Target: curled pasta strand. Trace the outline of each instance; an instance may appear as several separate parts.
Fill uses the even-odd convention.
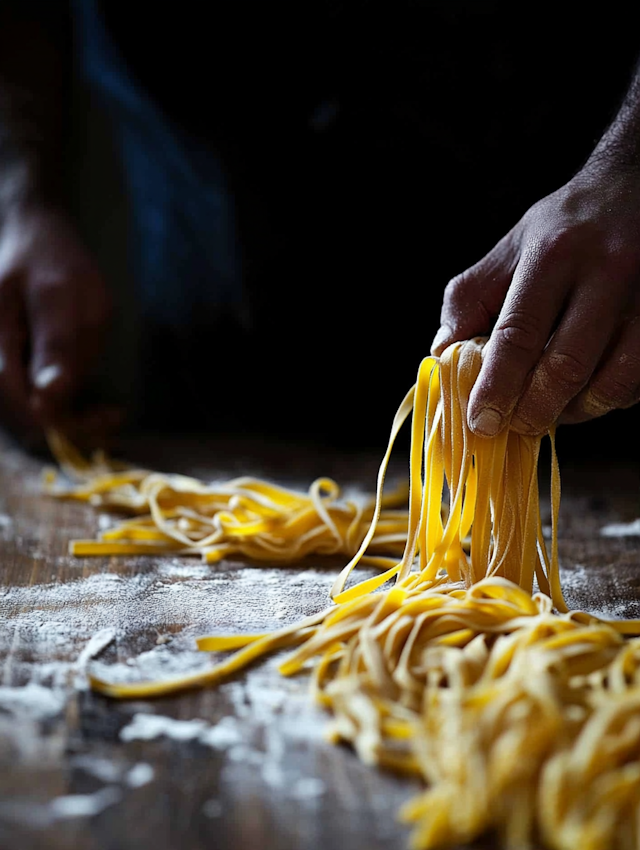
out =
[[[97,541],[76,545],[76,550],[104,554],[200,550],[209,563],[237,553],[267,564],[295,560],[308,554],[341,552],[350,559],[333,585],[333,604],[325,611],[275,633],[204,637],[197,643],[202,651],[232,653],[201,672],[160,682],[109,682],[92,676],[92,688],[114,698],[154,697],[220,682],[266,654],[288,648],[279,670],[286,677],[311,667],[314,698],[332,715],[328,739],[349,742],[363,762],[421,776],[425,788],[403,807],[399,817],[413,827],[411,847],[421,850],[471,842],[493,829],[504,847],[530,847],[541,838],[551,850],[636,850],[640,845],[640,640],[639,620],[606,621],[584,612],[569,612],[562,594],[558,555],[559,467],[551,430],[551,494],[552,530],[550,552],[542,533],[537,472],[541,441],[507,430],[491,440],[473,435],[465,424],[468,398],[481,366],[483,339],[453,344],[439,360],[424,358],[415,383],[398,409],[378,476],[374,503],[342,502],[336,482],[321,478],[304,494],[249,478],[208,485],[190,478],[111,468],[103,456],[86,463],[59,434],[51,438],[64,470],[76,478],[76,486],[62,492],[49,472],[45,484],[52,493],[140,513]],[[397,501],[383,492],[387,466],[399,430],[412,411],[409,511],[397,511]],[[376,566],[381,574],[346,588],[352,570],[361,563]],[[449,496],[445,511],[442,505],[445,482]]]

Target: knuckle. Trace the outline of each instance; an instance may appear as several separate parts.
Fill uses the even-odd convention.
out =
[[[626,351],[620,354],[617,360],[617,366],[620,371],[624,370],[625,374],[629,375],[635,387],[640,383],[640,354],[633,351]],[[632,324],[633,327],[638,322],[637,318]],[[640,331],[640,327],[637,329]]]
[[[477,289],[478,279],[473,267],[465,270],[451,279],[445,288],[444,295],[444,300],[448,303],[455,307],[461,307],[466,306],[475,295]]]
[[[610,374],[602,376],[594,381],[590,388],[589,396],[596,404],[608,407],[608,409],[623,408],[631,406],[637,402],[640,392],[640,361],[636,361],[635,378],[630,375]]]
[[[463,327],[472,324],[489,328],[494,317],[485,302],[485,293],[477,274],[471,267],[450,280],[444,290],[441,320],[454,329]]]
[[[637,389],[614,379],[610,378],[605,381],[598,382],[591,388],[587,405],[589,408],[594,407],[601,408],[609,410],[628,407],[634,404],[637,399]]]
[[[455,318],[463,307],[466,299],[466,286],[465,281],[468,279],[466,271],[451,279],[445,288],[443,298],[443,313],[446,313],[447,317]]]
[[[521,310],[512,310],[497,324],[494,333],[496,344],[508,350],[515,350],[528,353],[534,352],[542,348],[545,342],[540,321],[531,313]]]
[[[549,354],[544,363],[543,367],[545,375],[551,382],[578,390],[585,386],[592,374],[587,359],[584,355],[569,351],[557,351]]]

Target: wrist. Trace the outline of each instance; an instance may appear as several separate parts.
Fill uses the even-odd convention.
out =
[[[640,162],[635,162],[633,158],[622,156],[609,149],[597,147],[581,169],[574,176],[569,182],[568,186],[579,192],[586,192],[589,196],[595,193],[602,198],[614,199],[637,198],[640,191]]]
[[[640,174],[640,66],[639,66],[617,115],[604,133],[587,162],[586,167],[599,169],[615,174]]]
[[[636,140],[632,138],[620,138],[605,136],[598,144],[589,157],[582,169],[585,173],[603,177],[630,176],[640,176],[640,139]]]

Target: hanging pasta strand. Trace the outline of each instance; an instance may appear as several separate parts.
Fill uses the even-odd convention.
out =
[[[375,501],[357,506],[340,503],[337,484],[322,478],[305,495],[250,478],[215,487],[188,478],[106,469],[104,459],[93,469],[58,441],[54,446],[72,475],[77,469],[79,484],[62,495],[102,505],[118,505],[140,514],[92,546],[171,547],[181,552],[201,551],[212,561],[234,552],[273,563],[310,553],[341,552],[351,557],[332,587],[333,604],[324,612],[273,633],[202,637],[197,643],[202,652],[233,652],[203,673],[157,682],[115,683],[91,676],[92,689],[115,698],[161,697],[187,688],[214,684],[271,651],[290,649],[279,668],[283,676],[295,675],[311,665],[314,698],[330,713],[329,740],[349,742],[362,761],[422,777],[425,789],[403,807],[399,817],[412,826],[411,848],[425,850],[470,842],[493,829],[505,848],[528,847],[541,840],[552,850],[638,850],[640,846],[640,638],[624,639],[640,632],[639,620],[605,621],[584,612],[568,612],[562,593],[558,558],[559,468],[551,431],[551,545],[548,553],[542,530],[538,477],[541,440],[504,429],[496,438],[478,438],[467,427],[467,402],[481,365],[482,339],[450,345],[439,360],[427,357],[420,366],[416,382],[399,407],[378,476]],[[398,511],[397,495],[385,496],[386,468],[399,430],[411,412],[409,511]],[[374,562],[381,574],[347,587],[354,568]]]

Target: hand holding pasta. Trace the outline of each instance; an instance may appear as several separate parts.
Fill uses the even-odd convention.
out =
[[[469,402],[469,425],[475,433],[493,437],[511,420],[511,428],[522,434],[544,434],[556,421],[579,422],[600,416],[612,409],[630,407],[640,399],[640,176],[595,162],[559,190],[535,204],[509,233],[478,263],[451,281],[446,289],[441,318],[442,325],[431,350],[439,355],[449,343],[491,331],[481,371]]]
[[[114,466],[99,455],[88,463],[59,435],[51,434],[52,448],[75,485],[58,487],[54,471],[44,479],[51,494],[136,513],[98,541],[73,545],[75,554],[202,553],[208,562],[239,554],[261,562],[296,560],[303,553],[341,552],[352,556],[333,586],[331,607],[273,633],[205,636],[196,642],[201,652],[236,652],[195,673],[158,681],[110,681],[90,675],[92,689],[113,698],[145,699],[217,683],[277,649],[291,649],[278,668],[287,677],[312,667],[314,697],[332,714],[329,740],[350,742],[362,761],[421,776],[425,789],[401,809],[402,820],[413,824],[412,850],[430,850],[467,843],[494,829],[503,848],[530,847],[541,840],[551,850],[630,850],[639,846],[640,640],[640,620],[604,620],[583,612],[567,610],[560,583],[557,525],[560,497],[559,469],[552,443],[551,503],[552,527],[550,551],[542,532],[537,471],[541,439],[505,429],[493,439],[479,437],[467,428],[467,400],[481,367],[483,339],[449,346],[440,359],[424,358],[415,383],[398,408],[378,477],[375,505],[339,504],[337,484],[320,478],[305,495],[247,477],[217,485]],[[388,511],[384,494],[385,472],[397,432],[411,414],[409,512]],[[352,572],[364,559],[385,571],[346,588]],[[447,480],[448,510],[440,510]]]

